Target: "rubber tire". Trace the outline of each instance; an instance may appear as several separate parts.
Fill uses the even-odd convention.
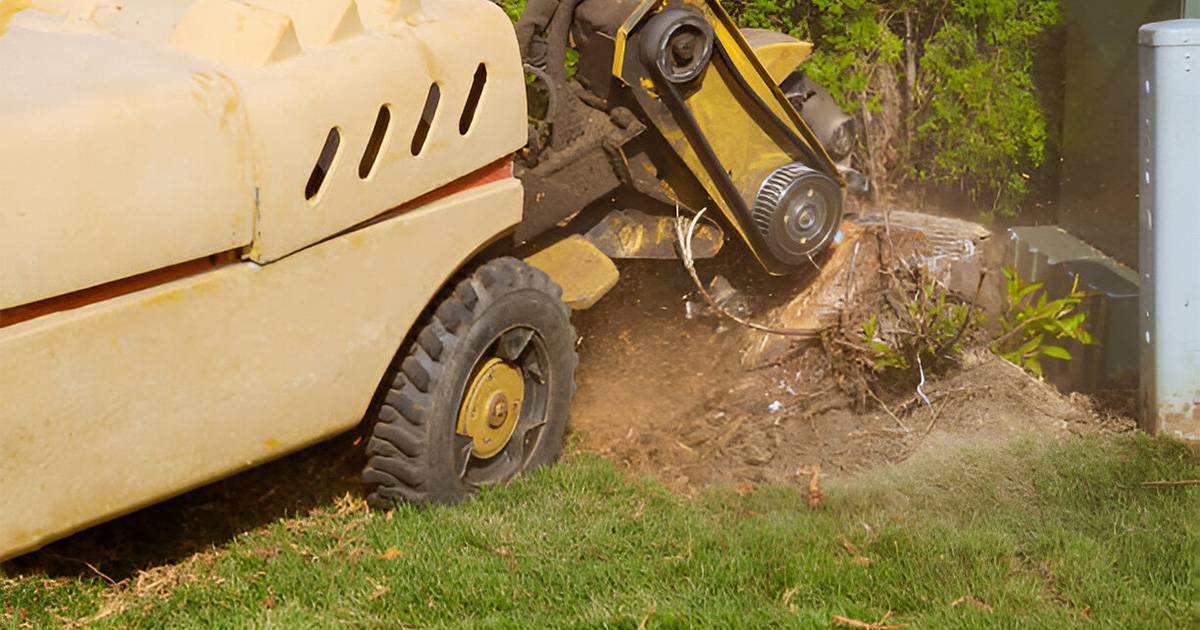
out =
[[[543,370],[546,381],[545,424],[525,461],[496,481],[505,481],[556,459],[561,452],[571,401],[575,390],[574,375],[577,364],[576,333],[570,322],[570,308],[561,301],[561,288],[542,272],[514,258],[499,258],[486,262],[442,299],[399,355],[390,375],[367,446],[367,463],[361,478],[368,488],[367,502],[377,509],[390,509],[400,500],[421,503],[454,503],[471,495],[476,487],[460,480],[455,461],[456,423],[471,372],[501,335],[516,326],[530,328],[540,337],[547,365]]]

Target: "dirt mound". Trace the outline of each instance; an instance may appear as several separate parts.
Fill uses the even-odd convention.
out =
[[[681,264],[666,261],[628,261],[621,263],[622,282],[596,306],[575,316],[581,335],[579,381],[572,422],[584,448],[620,463],[634,473],[653,476],[674,490],[689,491],[712,483],[795,482],[814,464],[832,476],[847,476],[885,464],[903,461],[921,449],[974,440],[992,440],[1015,433],[1031,431],[1070,434],[1129,431],[1134,421],[1107,409],[1128,406],[1128,392],[1107,392],[1104,407],[1093,398],[1063,395],[1049,385],[984,351],[968,352],[961,366],[922,387],[932,404],[923,403],[913,388],[883,388],[869,396],[853,396],[816,343],[761,369],[745,370],[739,360],[747,338],[743,331],[702,304]],[[752,269],[754,263],[723,254],[719,259],[699,263],[702,278],[718,273],[733,279],[756,313],[765,313],[787,301],[810,278],[770,279]]]

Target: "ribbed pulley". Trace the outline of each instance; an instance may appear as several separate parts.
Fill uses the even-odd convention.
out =
[[[828,246],[841,220],[842,202],[842,190],[833,179],[801,163],[793,162],[779,167],[770,173],[760,186],[752,208],[751,216],[755,226],[766,240],[771,251],[780,262],[792,265],[804,263]]]

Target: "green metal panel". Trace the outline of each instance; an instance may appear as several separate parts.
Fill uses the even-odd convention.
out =
[[[1184,0],[1183,18],[1200,18],[1200,0]]]

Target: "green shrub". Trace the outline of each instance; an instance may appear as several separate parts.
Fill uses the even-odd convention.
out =
[[[876,186],[885,189],[905,181],[931,181],[960,188],[989,212],[1016,213],[1027,192],[1026,182],[1042,164],[1046,137],[1045,117],[1035,93],[1032,78],[1033,59],[1041,33],[1058,21],[1058,0],[723,0],[723,5],[744,26],[775,29],[816,43],[813,56],[803,69],[828,89],[848,111],[857,115],[864,128],[858,160]]]

